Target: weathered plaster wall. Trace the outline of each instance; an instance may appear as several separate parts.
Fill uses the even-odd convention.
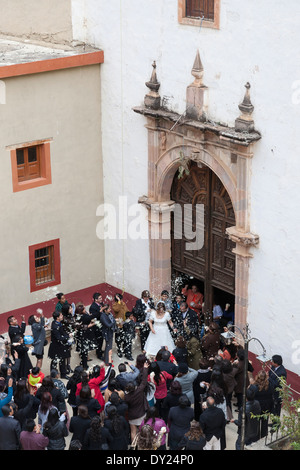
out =
[[[262,341],[270,355],[277,353],[282,354],[286,366],[293,371],[299,370],[299,355],[296,350],[300,335],[300,317],[298,313],[297,293],[300,274],[299,251],[299,212],[300,194],[299,190],[300,170],[298,128],[300,105],[298,90],[300,77],[299,36],[300,5],[298,0],[290,0],[282,9],[282,1],[276,0],[221,0],[220,30],[179,25],[177,18],[177,2],[173,0],[121,0],[72,0],[74,39],[86,41],[105,50],[105,63],[102,70],[102,122],[105,200],[117,204],[119,194],[126,194],[130,203],[135,203],[140,195],[147,194],[147,136],[144,128],[145,120],[131,111],[132,107],[142,104],[146,91],[145,82],[150,78],[152,61],[156,59],[158,79],[161,83],[160,93],[164,101],[172,110],[182,113],[185,109],[186,87],[192,81],[191,68],[198,48],[204,67],[204,82],[209,88],[209,118],[232,125],[239,114],[238,105],[243,98],[245,82],[250,81],[256,128],[262,133],[262,140],[254,146],[251,181],[251,231],[260,235],[260,246],[253,251],[254,256],[250,263],[249,301],[248,318],[252,334]],[[106,281],[119,285],[123,283],[121,269],[123,258],[125,262],[126,289],[137,296],[148,283],[149,251],[147,241],[129,242],[112,241],[106,242]],[[259,346],[251,343],[254,352],[260,352]]]
[[[13,36],[26,39],[56,43],[72,42],[72,27],[71,4],[71,0],[25,0],[0,0],[0,36],[4,35]]]

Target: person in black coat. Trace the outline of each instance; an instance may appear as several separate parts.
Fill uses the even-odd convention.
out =
[[[182,389],[181,385],[178,381],[174,380],[171,384],[166,396],[163,400],[161,407],[161,416],[163,420],[167,423],[168,422],[168,418],[169,412],[172,407],[178,406],[179,402],[179,399],[182,395]]]
[[[18,324],[18,320],[15,318],[16,317],[12,315],[7,318],[7,322],[9,326],[8,331],[8,333],[10,340],[11,345],[16,342],[15,340],[15,336],[22,337],[24,336],[26,327],[25,317],[23,314],[22,317],[21,325]],[[12,346],[11,346],[11,352],[13,356],[14,347]]]
[[[102,426],[101,422],[101,418],[98,416],[96,416],[92,419],[90,428],[86,432],[84,440],[83,450],[109,450],[112,443],[113,439],[108,429]]]
[[[221,450],[221,439],[224,434],[226,423],[226,419],[223,411],[215,405],[215,401],[212,397],[208,397],[206,402],[206,406],[200,416],[199,422],[207,440],[206,447],[207,450]]]
[[[87,430],[90,426],[91,422],[91,419],[88,413],[88,408],[84,405],[80,405],[78,408],[78,412],[77,416],[72,416],[70,421],[69,428],[69,432],[73,434],[72,435],[71,441],[75,440],[79,440],[83,446],[84,437]]]
[[[81,382],[82,378],[82,373],[84,370],[82,366],[76,366],[73,374],[68,381],[66,385],[69,394],[68,399],[68,403],[72,409],[73,411],[73,416],[76,416],[78,411],[76,400],[76,396],[77,384]]]
[[[65,399],[61,391],[57,388],[55,386],[53,379],[49,376],[45,376],[42,382],[42,384],[38,389],[35,395],[37,399],[41,400],[44,392],[48,392],[51,394],[52,398],[52,402],[53,406],[57,408],[60,413],[64,413],[66,410],[66,404]]]
[[[136,336],[136,331],[135,329],[140,326],[140,324],[136,322],[135,322],[133,313],[131,312],[126,312],[125,315],[126,320],[123,324],[123,351],[126,359],[131,361],[133,360],[132,353],[132,343],[134,339]]]
[[[154,302],[150,295],[149,291],[145,290],[141,293],[141,298],[137,300],[132,312],[136,320],[136,322],[140,324],[140,334],[141,350],[144,351],[144,347],[149,334],[150,330],[148,323],[148,320],[151,310],[155,308]]]
[[[182,336],[178,336],[176,341],[175,344],[176,346],[172,353],[178,365],[181,363],[183,363],[187,364],[188,358],[188,351],[186,345],[186,341],[184,337]]]
[[[161,372],[164,371],[168,373],[173,376],[173,378],[177,375],[178,371],[178,365],[174,364],[170,359],[171,354],[168,350],[164,349],[161,352],[161,358],[160,360],[156,359],[156,361],[159,366]],[[167,388],[169,389],[170,386],[172,381],[171,380],[167,380]]]
[[[260,426],[259,420],[255,417],[261,414],[261,408],[259,402],[255,398],[255,391],[249,387],[246,391],[246,398],[245,421],[245,445],[250,445],[258,440],[259,440]],[[238,426],[238,437],[236,441],[236,450],[241,450],[241,442],[242,420],[242,409],[240,409],[237,420],[233,419],[230,421],[234,423]]]
[[[28,352],[29,354],[29,349],[24,342],[24,338],[21,336],[15,335],[14,338],[13,349],[14,347],[14,356],[17,352],[18,357],[20,361],[20,365],[17,372],[17,379],[24,378],[26,378],[30,372],[33,366],[30,358]]]
[[[100,413],[101,409],[101,406],[98,400],[92,397],[91,389],[90,389],[89,385],[83,385],[81,389],[79,394],[76,398],[76,404],[78,408],[81,404],[87,407],[89,416],[92,418],[96,416]]]
[[[280,416],[281,412],[282,400],[279,391],[276,389],[281,388],[281,379],[286,380],[287,374],[285,367],[283,365],[283,361],[281,355],[274,355],[272,358],[272,366],[269,372],[269,380],[271,385],[273,389],[273,406],[272,413],[277,416]]]
[[[195,420],[199,420],[200,416],[202,412],[202,404],[206,399],[207,394],[206,393],[207,388],[204,383],[210,383],[211,379],[212,371],[209,361],[202,359],[199,364],[198,375],[194,381],[193,384],[194,400],[194,404]]]
[[[103,359],[103,354],[102,349],[104,340],[103,336],[102,327],[100,320],[101,315],[104,308],[104,304],[102,300],[102,295],[98,292],[97,292],[93,294],[93,301],[90,306],[89,308],[89,312],[92,316],[94,318],[98,321],[94,328],[94,333],[97,345],[96,351],[96,355],[98,359]]]
[[[16,390],[14,394],[14,403],[17,405],[18,409],[19,416],[21,416],[21,410],[24,410],[23,414],[26,418],[31,419],[35,419],[37,415],[39,404],[40,406],[40,400],[36,397],[34,393],[35,393],[34,389],[31,389],[31,393],[28,389],[27,384],[27,379],[20,379],[17,383]]]
[[[82,367],[86,370],[88,369],[88,355],[89,351],[95,349],[97,346],[97,341],[95,335],[95,317],[91,313],[87,312],[85,306],[80,304],[81,305],[77,305],[75,312],[76,318],[76,326],[77,330],[76,337],[76,349],[79,353],[81,359],[81,363]]]
[[[113,439],[109,446],[111,450],[128,450],[128,448],[130,437],[130,428],[128,422],[124,416],[118,414],[116,406],[111,405],[107,407],[107,417],[104,421],[104,426],[110,433]]]
[[[72,340],[69,335],[65,330],[62,323],[63,318],[63,314],[61,312],[55,311],[52,316],[53,316],[53,321],[51,325],[51,340],[48,352],[48,357],[51,359],[50,370],[59,368],[61,378],[68,378],[66,372],[66,359],[69,353],[69,347]]]
[[[265,414],[270,413],[273,408],[273,388],[270,382],[266,371],[263,370],[259,371],[254,380],[250,380],[250,388],[254,390],[254,399],[258,401],[260,405],[261,409],[261,414]],[[267,436],[268,432],[268,419],[262,418],[260,420],[260,438]]]
[[[0,450],[20,450],[20,439],[21,427],[20,422],[13,417],[14,412],[13,407],[9,404],[7,404],[2,407],[2,413],[3,415],[0,419]]]
[[[102,313],[100,317],[100,320],[102,324],[102,331],[103,339],[105,340],[104,359],[105,364],[108,365],[112,363],[112,354],[113,340],[114,334],[116,330],[116,322],[114,317],[111,312],[111,308],[109,305],[105,305]]]
[[[198,338],[200,337],[200,326],[198,316],[196,312],[188,307],[187,301],[182,301],[179,308],[180,312],[178,313],[176,322],[177,326],[177,332],[179,336],[183,336],[187,341],[194,336]]]
[[[186,395],[182,395],[179,399],[178,406],[175,406],[170,409],[168,417],[169,435],[169,444],[170,450],[177,450],[180,448],[178,446],[185,434],[189,431],[191,423],[194,417],[194,412],[191,406],[191,403]]]

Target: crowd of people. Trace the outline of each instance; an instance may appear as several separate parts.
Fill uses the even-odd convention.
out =
[[[116,294],[111,304],[104,302],[100,292],[94,294],[89,309],[81,302],[76,304],[68,302],[63,293],[57,294],[57,301],[50,326],[50,338],[46,335],[47,322],[41,309],[27,319],[32,335],[25,335],[26,322],[24,316],[20,324],[13,315],[8,318],[8,338],[0,372],[0,450],[166,450],[226,450],[226,425],[235,422],[237,429],[236,450],[241,449],[242,410],[245,356],[244,347],[234,340],[227,344],[221,333],[233,319],[229,310],[214,309],[209,323],[203,312],[203,296],[195,286],[186,286],[173,297],[165,290],[156,304],[146,289],[130,311],[121,294]],[[245,444],[249,445],[268,434],[269,422],[260,416],[269,412],[280,415],[281,403],[278,388],[281,378],[287,375],[280,355],[275,355],[269,373],[262,368],[256,375],[250,361],[248,365],[246,404]],[[94,350],[98,360],[96,365],[89,367],[89,353]],[[50,370],[45,370],[45,351],[50,359]],[[118,356],[118,366],[113,364],[113,345]],[[75,351],[78,362],[73,371]],[[71,436],[70,443],[66,444],[66,436]],[[140,353],[132,357],[137,348]]]

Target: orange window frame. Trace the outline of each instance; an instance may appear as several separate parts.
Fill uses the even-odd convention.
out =
[[[13,147],[8,147],[11,156],[12,182],[13,192],[17,192],[45,185],[52,183],[51,170],[50,145],[50,141],[35,141],[17,145]],[[33,148],[35,146],[38,161],[38,165],[30,165],[28,162],[28,157],[29,149]],[[22,150],[24,157],[24,168],[20,165],[18,165],[17,158],[17,152]]]
[[[34,292],[49,287],[57,285],[61,283],[60,264],[60,239],[55,239],[49,241],[29,246],[29,264],[30,286],[30,292]],[[38,262],[43,259],[48,259],[48,263],[37,266]],[[47,273],[50,273],[51,277],[47,279]]]

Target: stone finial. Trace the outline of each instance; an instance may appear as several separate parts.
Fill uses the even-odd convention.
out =
[[[204,121],[207,113],[208,101],[208,89],[203,83],[203,79],[204,69],[200,57],[199,50],[197,50],[196,56],[194,62],[193,67],[191,72],[194,77],[194,82],[187,87],[186,100],[186,116],[191,119]]]
[[[196,56],[191,73],[195,78],[193,85],[198,86],[200,86],[199,87],[203,85],[203,77],[204,71],[200,56],[199,51],[198,49],[197,52]]]
[[[160,108],[161,99],[159,94],[158,91],[160,87],[160,84],[157,79],[156,70],[156,62],[154,61],[152,65],[153,68],[150,80],[145,83],[148,88],[149,88],[150,92],[148,92],[145,96],[144,103],[147,108],[157,109]]]
[[[250,94],[250,84],[248,81],[245,85],[246,90],[243,101],[238,106],[241,112],[241,115],[236,119],[235,124],[235,128],[237,131],[241,131],[252,132],[254,129],[254,122],[252,119],[252,115],[254,108],[253,104],[251,103]]]

